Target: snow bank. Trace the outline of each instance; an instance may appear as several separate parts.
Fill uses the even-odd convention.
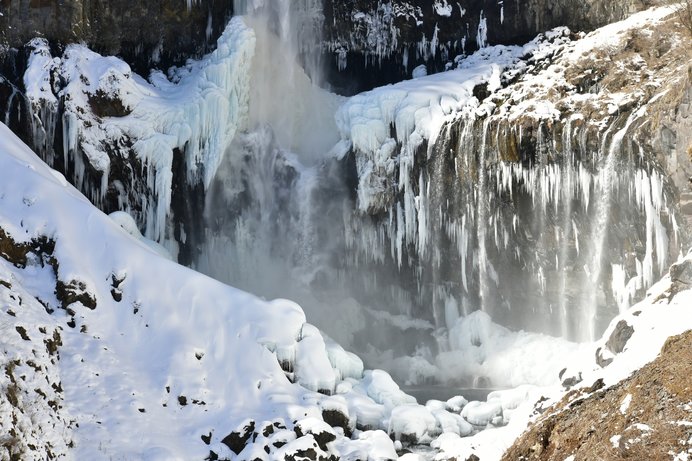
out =
[[[443,379],[449,382],[459,382],[471,386],[477,386],[480,379],[486,387],[511,388],[524,384],[545,385],[559,383],[558,372],[581,356],[588,347],[550,336],[520,331],[513,332],[493,322],[487,313],[477,311],[465,317],[461,317],[449,332],[450,351],[439,354],[435,362]]]
[[[221,442],[232,428],[247,425],[247,421],[273,421],[277,415],[300,421],[306,431],[331,433],[322,419],[325,409],[344,416],[347,429],[355,427],[358,416],[352,407],[379,408],[374,417],[357,423],[383,429],[392,408],[402,402],[412,402],[384,372],[368,372],[364,383],[355,380],[363,375],[362,362],[308,324],[300,307],[288,300],[263,301],[162,258],[152,246],[138,235],[130,217],[121,213],[110,218],[96,209],[76,190],[46,166],[4,126],[0,124],[0,228],[20,246],[44,237],[55,244],[29,254],[32,263],[23,268],[12,266],[0,258],[0,280],[25,288],[47,305],[24,302],[26,330],[31,337],[40,325],[54,325],[61,333],[60,360],[46,370],[48,381],[61,381],[64,392],[64,412],[54,414],[58,418],[68,414],[79,424],[70,429],[60,419],[49,422],[54,429],[44,431],[44,441],[59,450],[74,433],[74,457],[88,459],[115,456],[131,459],[202,459],[212,450],[219,454],[228,453],[228,447]],[[383,459],[394,449],[366,431],[357,441],[342,440],[339,446],[348,452],[372,451],[374,459]],[[58,281],[94,300],[93,308],[55,293]],[[341,392],[330,398],[312,391]],[[0,342],[7,348],[16,342],[8,337]],[[31,357],[31,351],[18,348],[18,353]],[[0,296],[6,296],[4,282],[0,288]],[[199,437],[209,437],[209,446]],[[295,378],[300,386],[286,378]],[[44,420],[35,420],[38,428]]]
[[[397,440],[402,440],[418,444],[429,443],[438,432],[437,428],[438,426],[437,421],[430,410],[423,406],[414,404],[408,405],[401,405],[394,408],[391,414],[389,422],[389,432],[395,436]]]

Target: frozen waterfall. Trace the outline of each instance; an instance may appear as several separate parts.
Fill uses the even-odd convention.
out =
[[[238,2],[236,8],[255,32],[256,42],[250,72],[249,118],[228,148],[206,198],[205,235],[196,264],[199,269],[223,281],[268,298],[287,297],[300,302],[312,322],[343,345],[360,353],[372,366],[416,368],[424,380],[456,381],[441,368],[467,342],[457,336],[486,322],[471,321],[471,314],[480,310],[497,324],[580,342],[594,340],[603,332],[611,318],[629,307],[677,255],[682,243],[670,205],[672,191],[656,165],[647,160],[629,134],[643,120],[644,110],[627,112],[597,132],[578,114],[559,120],[548,106],[535,119],[513,121],[481,104],[476,93],[479,85],[496,92],[505,72],[515,72],[528,54],[542,55],[566,40],[562,31],[523,47],[490,47],[456,63],[457,68],[443,74],[426,76],[344,99],[320,88],[320,64],[313,49],[322,19],[319,1]]]

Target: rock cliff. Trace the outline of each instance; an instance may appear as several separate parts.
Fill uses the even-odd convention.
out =
[[[86,43],[91,49],[106,55],[118,55],[131,65],[135,71],[146,75],[151,67],[166,68],[172,65],[184,63],[186,59],[200,57],[214,47],[232,12],[233,1],[211,0],[161,0],[142,2],[131,2],[123,0],[48,0],[38,1],[16,0],[3,0],[0,4],[0,44],[6,47],[20,48],[34,37],[44,37],[55,47],[63,47],[71,43]]]

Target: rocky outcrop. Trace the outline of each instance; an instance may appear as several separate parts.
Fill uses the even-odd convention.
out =
[[[622,19],[648,3],[640,0],[616,2],[597,0],[575,3],[568,0],[475,1],[427,0],[358,1],[324,0],[325,30],[324,44],[328,52],[329,69],[328,80],[333,86],[342,92],[351,94],[408,78],[417,66],[424,65],[429,73],[441,71],[450,59],[460,54],[466,54],[488,44],[510,44],[525,43],[540,33],[558,26],[566,26],[575,31],[590,31],[614,21]]]
[[[457,302],[461,309],[485,309],[515,326],[531,329],[539,324],[563,336],[578,339],[594,338],[612,316],[643,296],[645,288],[661,276],[690,236],[677,202],[689,186],[686,178],[692,173],[689,154],[689,121],[690,57],[684,34],[674,17],[660,12],[662,19],[650,22],[641,14],[634,24],[609,26],[588,37],[563,30],[551,33],[555,45],[528,55],[523,63],[499,76],[498,89],[478,84],[472,93],[481,103],[444,117],[444,101],[430,103],[442,105],[444,123],[431,146],[424,138],[414,149],[401,143],[399,120],[392,120],[391,133],[371,152],[357,137],[351,152],[361,173],[358,199],[363,219],[355,221],[353,235],[388,236],[381,248],[391,268],[399,257],[399,273],[411,270],[415,294],[425,306],[443,304],[448,292],[465,293]],[[361,256],[382,267],[371,245]],[[449,284],[439,294],[427,287],[439,286],[439,281]],[[432,316],[445,319],[441,306]],[[409,89],[395,86],[392,95]],[[414,88],[406,100],[416,99]],[[400,274],[394,277],[401,281],[410,278]]]
[[[163,0],[135,3],[124,0],[47,0],[39,2],[31,2],[20,0],[7,0],[0,3],[0,46],[19,48],[36,36],[44,37],[57,48],[62,48],[71,43],[85,43],[92,49],[103,54],[120,56],[138,72],[146,75],[152,67],[165,69],[175,64],[182,64],[189,58],[198,58],[213,48],[233,11],[233,2],[218,0]]]
[[[413,0],[369,1],[323,0],[324,27],[322,40],[314,44],[320,34],[308,34],[309,50],[321,49],[327,70],[327,83],[341,92],[350,94],[384,84],[408,78],[415,67],[424,63],[430,72],[443,70],[448,58],[472,51],[485,44],[523,43],[533,38],[536,34],[560,25],[565,25],[575,30],[590,30],[623,17],[648,2],[641,0],[614,2],[591,0],[575,5],[568,0],[477,1],[473,0]],[[0,4],[0,46],[19,48],[35,36],[45,37],[55,48],[64,48],[68,43],[82,42],[101,54],[120,56],[137,72],[146,75],[152,67],[162,69],[182,64],[189,58],[198,58],[212,49],[233,11],[234,2],[217,0],[162,0],[134,5],[124,0],[82,0],[31,2],[7,0]]]
[[[254,42],[250,29],[239,20],[231,20],[219,40],[219,48],[202,59],[171,72],[168,79],[162,73],[152,74],[151,83],[139,78],[128,64],[119,59],[100,55],[82,45],[71,44],[64,50],[55,49],[46,39],[35,39],[13,54],[16,68],[0,81],[0,91],[8,95],[5,104],[5,122],[25,140],[48,164],[62,173],[97,206],[107,213],[125,211],[132,215],[147,238],[160,242],[175,241],[173,253],[184,263],[189,263],[196,235],[193,223],[201,222],[205,190],[247,109],[248,74]]]
[[[592,393],[576,390],[569,393],[558,403],[546,411],[514,444],[504,455],[502,459],[507,461],[520,459],[528,461],[575,459],[662,459],[679,456],[682,460],[690,454],[689,444],[690,430],[689,424],[691,391],[689,385],[690,364],[692,359],[692,331],[670,339],[664,345],[659,357],[619,384]]]

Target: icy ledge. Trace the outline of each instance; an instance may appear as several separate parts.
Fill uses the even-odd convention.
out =
[[[187,170],[187,180],[191,183],[200,181],[208,187],[227,147],[247,116],[249,91],[249,71],[255,44],[254,32],[239,18],[233,18],[218,41],[216,50],[199,61],[189,61],[185,67],[173,70],[169,79],[160,73],[153,73],[148,81],[133,73],[127,64],[117,58],[101,56],[82,45],[72,44],[67,47],[62,57],[52,57],[45,39],[35,39],[29,44],[32,49],[24,79],[27,96],[34,107],[33,135],[49,153],[56,138],[56,130],[61,129],[64,155],[62,169],[74,172],[76,186],[87,194],[94,203],[101,203],[109,186],[109,177],[113,159],[109,157],[109,152],[122,156],[127,164],[130,148],[139,162],[130,162],[131,174],[145,176],[148,192],[139,204],[128,203],[127,197],[121,198],[127,211],[141,206],[146,237],[162,242],[171,202],[173,158],[177,151],[182,152]],[[93,170],[99,175],[102,182],[84,187],[85,176]],[[49,163],[54,165],[59,159],[47,155]],[[55,120],[55,114],[62,113],[62,121]],[[59,113],[59,104],[64,103],[64,110]]]

